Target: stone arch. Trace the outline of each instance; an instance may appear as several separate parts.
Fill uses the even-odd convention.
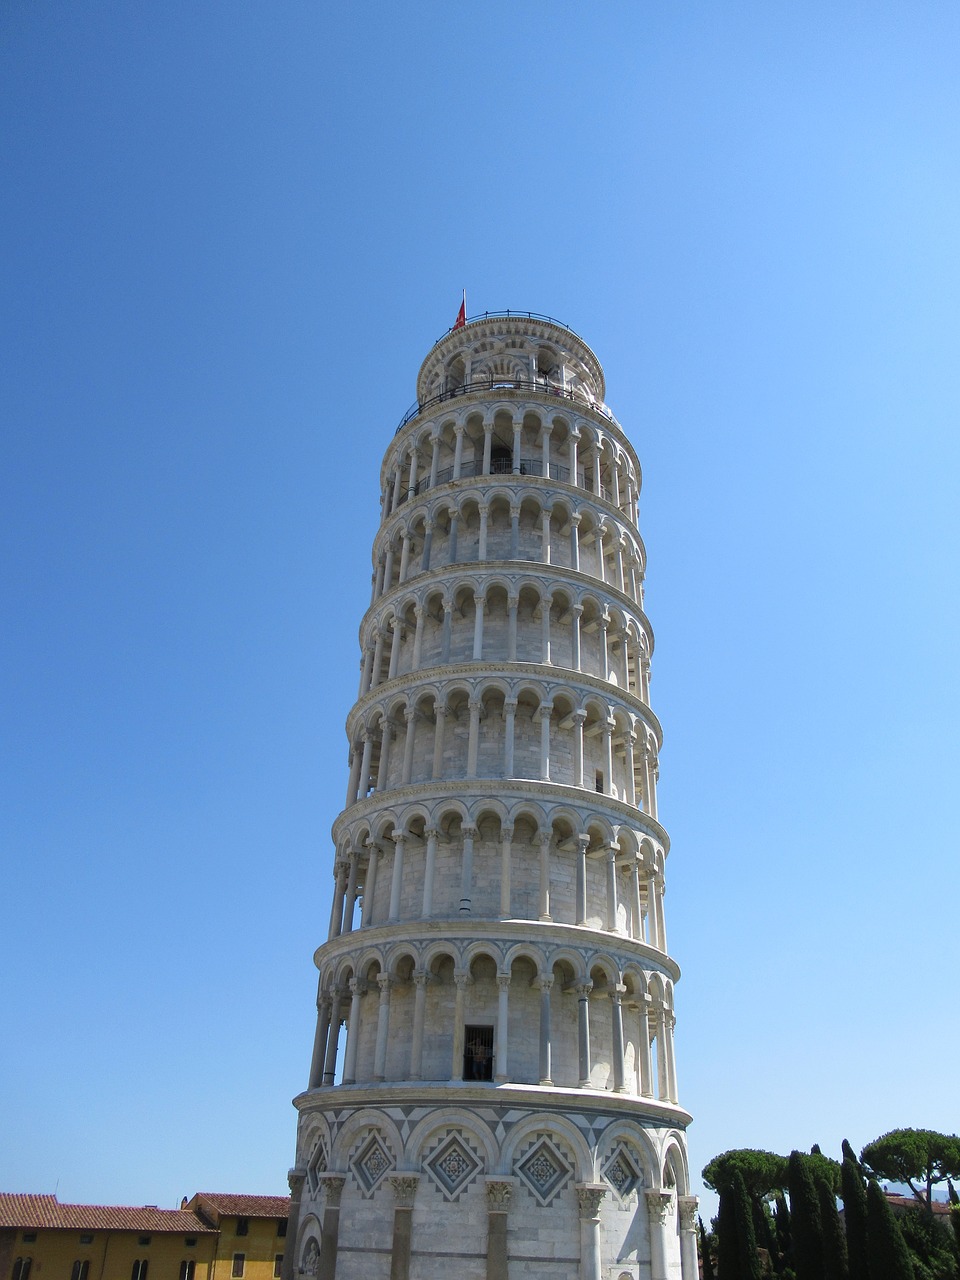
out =
[[[454,1108],[446,1108],[433,1112],[418,1123],[410,1134],[405,1151],[405,1159],[410,1167],[419,1168],[425,1151],[434,1136],[446,1130],[455,1130],[472,1137],[483,1155],[485,1173],[497,1168],[497,1143],[488,1125],[478,1115]]]
[[[308,1214],[300,1226],[296,1244],[299,1274],[316,1278],[318,1270],[320,1247],[322,1233],[319,1221],[314,1214]]]
[[[335,1137],[331,1162],[336,1169],[346,1171],[351,1153],[354,1147],[367,1131],[376,1131],[394,1157],[394,1169],[398,1166],[403,1150],[403,1142],[397,1125],[386,1112],[378,1108],[363,1107],[351,1113]]]
[[[661,1168],[661,1184],[664,1189],[674,1188],[677,1195],[689,1195],[689,1174],[687,1158],[682,1137],[675,1131],[670,1131],[666,1137]]]
[[[546,1132],[560,1139],[574,1159],[573,1175],[576,1181],[593,1181],[595,1174],[594,1160],[589,1146],[579,1129],[564,1116],[551,1114],[529,1116],[519,1122],[510,1132],[503,1144],[498,1172],[509,1175],[512,1171],[514,1158],[519,1147],[529,1138],[540,1132]]]

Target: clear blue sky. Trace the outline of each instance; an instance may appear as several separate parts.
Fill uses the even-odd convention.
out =
[[[357,624],[368,600],[379,464],[428,348],[453,320],[465,285],[470,312],[507,307],[551,313],[582,333],[605,365],[609,398],[645,465],[640,519],[650,558],[647,605],[658,639],[652,699],[665,727],[660,810],[673,839],[666,904],[670,947],[685,971],[678,992],[678,1069],[695,1169],[727,1147],[858,1146],[893,1126],[957,1127],[958,564],[960,209],[960,9],[953,3],[687,2],[370,5],[6,0],[0,11],[0,127],[2,670],[0,1187],[82,1200],[171,1204],[198,1189],[282,1192],[295,1141],[291,1098],[305,1083],[314,1022],[314,952],[329,919],[330,827],[347,785],[343,721],[358,684]]]

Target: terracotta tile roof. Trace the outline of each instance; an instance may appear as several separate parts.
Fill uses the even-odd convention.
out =
[[[913,1195],[906,1196],[886,1192],[885,1195],[888,1202],[893,1208],[906,1209],[917,1207],[919,1203]],[[949,1201],[932,1200],[931,1205],[931,1211],[934,1216],[948,1216],[951,1208]]]
[[[0,1193],[0,1227],[87,1230],[127,1230],[145,1232],[171,1232],[181,1234],[210,1234],[210,1229],[192,1211],[160,1209],[152,1206],[145,1207],[60,1204],[55,1195]]]
[[[287,1196],[266,1196],[199,1192],[190,1200],[190,1205],[208,1214],[213,1213],[221,1217],[227,1216],[255,1218],[287,1218],[291,1199]]]

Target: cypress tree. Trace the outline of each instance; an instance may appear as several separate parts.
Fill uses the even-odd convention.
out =
[[[716,1220],[717,1248],[717,1264],[718,1280],[741,1280],[739,1265],[739,1252],[735,1203],[733,1193],[728,1186],[720,1191],[718,1216]]]
[[[698,1224],[702,1270],[702,1280],[716,1280],[711,1252],[707,1234],[702,1218],[698,1215]]]
[[[778,1245],[781,1255],[788,1256],[791,1252],[791,1238],[790,1217],[787,1203],[782,1191],[778,1191],[775,1198],[774,1209],[774,1221]]]
[[[852,1160],[857,1169],[859,1170],[860,1164],[858,1157],[849,1143],[847,1139],[843,1139],[842,1144],[842,1160],[848,1159]]]
[[[818,1195],[803,1156],[796,1150],[790,1154],[788,1169],[788,1187],[790,1198],[791,1224],[795,1269],[797,1280],[823,1280],[824,1274],[821,1221]]]
[[[761,1280],[762,1274],[754,1229],[752,1205],[740,1172],[734,1169],[730,1182],[730,1192],[733,1198],[736,1226],[740,1280]]]
[[[950,1219],[954,1234],[955,1240],[955,1246],[957,1254],[957,1270],[958,1280],[960,1280],[960,1205],[951,1203],[950,1215]]]
[[[867,1238],[868,1256],[871,1280],[914,1280],[914,1270],[908,1249],[884,1193],[877,1182],[871,1178],[867,1188]]]
[[[858,1163],[846,1155],[841,1166],[841,1183],[850,1280],[870,1280],[867,1246],[867,1206],[866,1195]]]
[[[826,1280],[849,1280],[847,1248],[833,1190],[824,1181],[818,1180],[817,1187],[821,1217],[824,1272]]]

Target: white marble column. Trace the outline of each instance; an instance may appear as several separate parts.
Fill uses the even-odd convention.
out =
[[[468,702],[469,714],[468,744],[466,774],[467,778],[472,779],[477,777],[480,716],[482,705],[479,698],[471,697]]]
[[[504,703],[504,719],[505,723],[504,740],[504,772],[506,779],[515,777],[514,770],[515,736],[515,716],[517,705],[517,700],[507,698]]]
[[[540,1085],[552,1085],[552,1044],[551,1021],[551,992],[554,982],[553,975],[541,975],[536,984],[540,991],[539,1054]]]
[[[426,988],[429,975],[425,970],[415,970],[412,975],[415,988],[415,997],[413,1026],[411,1036],[411,1052],[410,1075],[411,1080],[418,1080],[422,1078],[422,1063],[426,1002]]]
[[[392,978],[387,974],[381,973],[377,979],[379,990],[379,1001],[373,1077],[374,1081],[383,1081],[386,1077],[386,1058],[389,1035],[389,1019]]]
[[[667,1192],[656,1190],[646,1190],[645,1195],[647,1204],[651,1251],[651,1280],[667,1280],[666,1253],[666,1232],[668,1211],[672,1203],[672,1196]]]
[[[472,911],[472,890],[474,841],[476,834],[476,827],[469,825],[465,825],[461,827],[463,845],[462,850],[461,891],[459,909],[460,916],[470,915]]]
[[[405,836],[403,832],[393,831],[393,837],[395,850],[392,874],[389,913],[388,920],[392,923],[398,921],[400,917],[401,891],[402,887]]]
[[[323,1072],[323,1085],[333,1085],[335,1076],[337,1054],[339,1045],[339,1031],[341,1023],[341,1007],[344,992],[338,988],[334,988],[331,994],[331,1010]]]
[[[484,595],[475,595],[475,620],[472,657],[474,661],[482,661],[483,647],[484,614],[486,601]]]
[[[438,833],[435,828],[427,828],[424,832],[426,839],[426,847],[423,892],[421,918],[426,919],[430,917],[432,913]]]
[[[539,836],[540,853],[539,862],[539,919],[543,922],[550,922],[552,918],[550,911],[550,880],[552,832],[541,832]]]
[[[509,1079],[508,1064],[509,992],[511,978],[509,972],[497,974],[498,998],[498,1014],[495,1032],[496,1033],[494,1050],[496,1067],[495,1078],[497,1082],[504,1083]]]
[[[578,1039],[579,1083],[580,1087],[586,1087],[590,1085],[591,1067],[590,1024],[589,1011],[589,998],[593,985],[590,981],[576,985],[575,990],[578,1001]]]
[[[434,780],[443,777],[443,756],[445,729],[446,707],[437,697],[434,704],[435,720],[434,750],[432,776]]]
[[[347,1028],[347,1041],[344,1059],[344,1067],[342,1083],[347,1086],[356,1082],[357,1058],[360,1029],[360,1005],[364,989],[363,984],[354,978],[349,981],[351,996],[351,1005]]]
[[[402,787],[410,784],[412,775],[413,752],[418,714],[414,707],[407,707],[404,712],[405,730],[404,749],[401,782]]]
[[[469,973],[457,970],[454,974],[456,989],[452,1046],[452,1060],[451,1081],[456,1082],[462,1082],[463,1078],[465,1034],[464,1013],[466,987],[471,981]]]
[[[678,1208],[681,1266],[681,1280],[699,1280],[697,1233],[698,1197],[686,1195],[678,1197]]]
[[[581,1235],[580,1280],[601,1280],[600,1204],[606,1192],[606,1186],[599,1184],[577,1184]]]
[[[380,850],[378,844],[371,839],[365,842],[368,852],[367,867],[364,880],[363,903],[361,917],[361,928],[370,926],[373,922],[374,906],[374,898]]]
[[[511,875],[513,827],[505,824],[501,829],[501,869],[500,892],[500,910],[501,918],[510,918],[511,912]]]

